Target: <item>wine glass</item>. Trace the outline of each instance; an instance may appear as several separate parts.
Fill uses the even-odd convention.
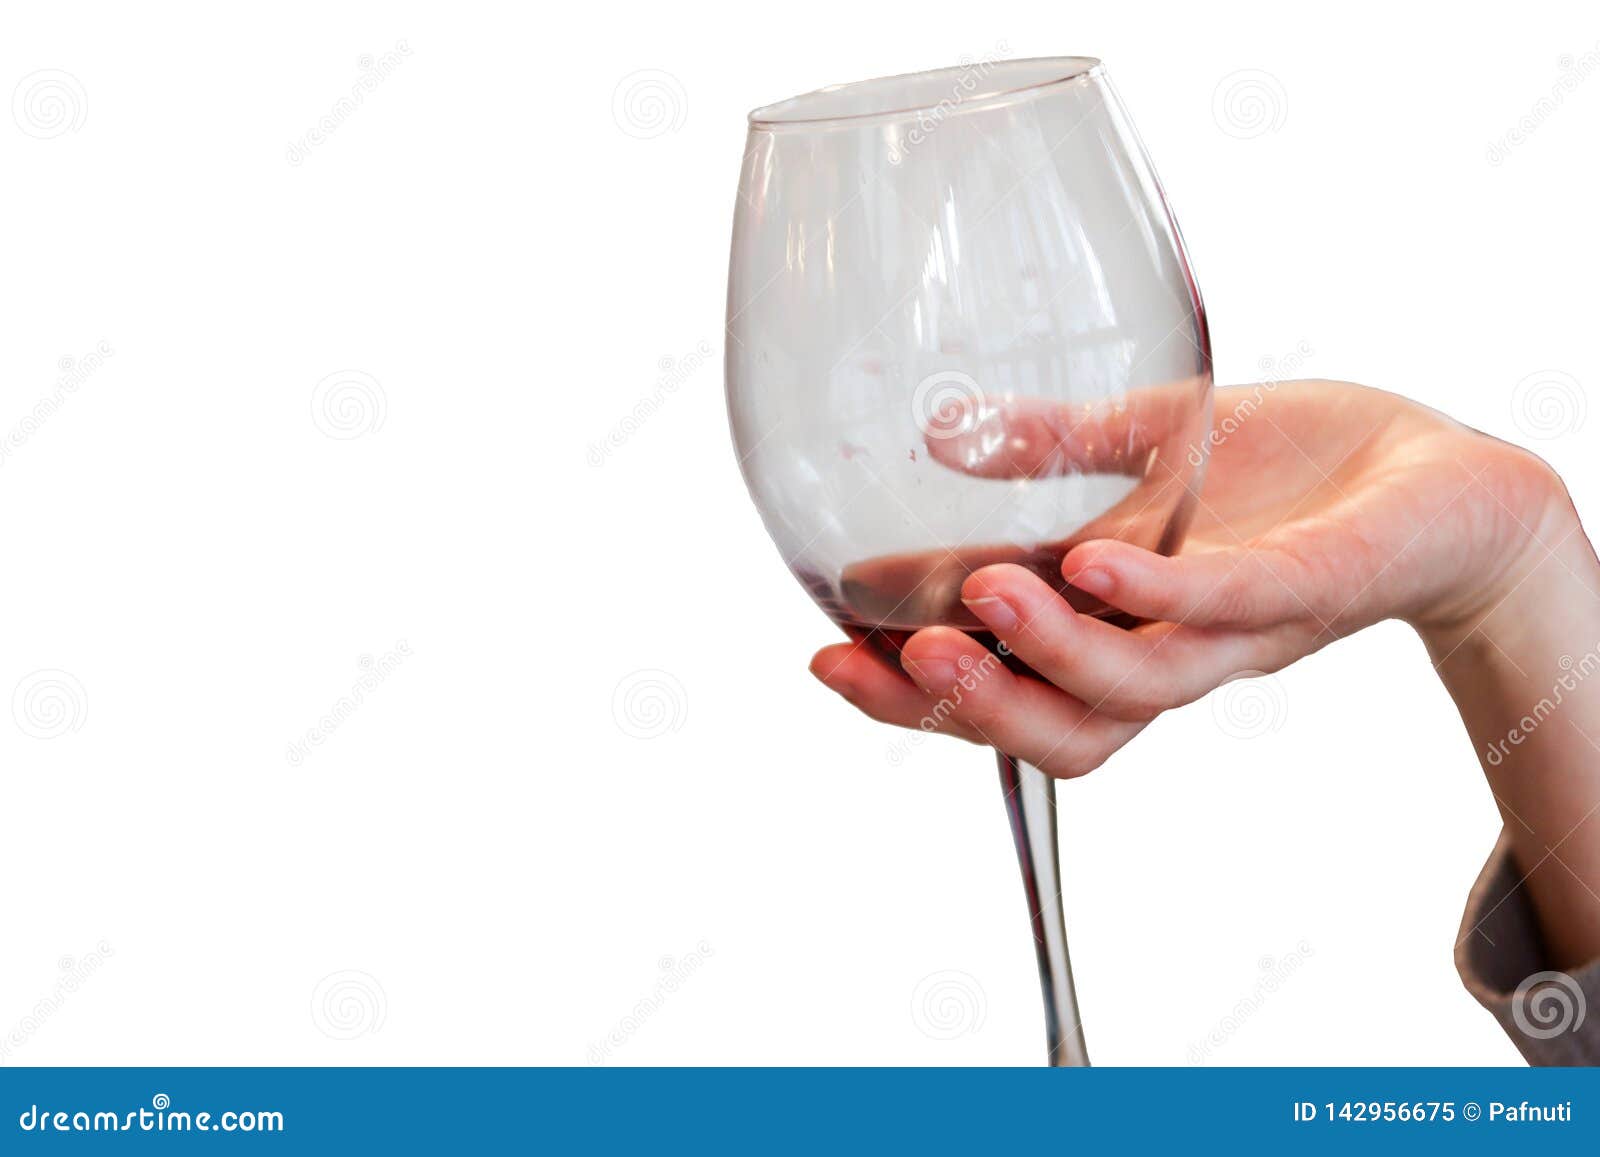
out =
[[[1166,553],[1179,545],[1201,480],[1210,420],[1212,362],[1203,306],[1163,190],[1101,63],[1087,57],[986,61],[822,89],[751,112],[733,231],[728,298],[726,386],[733,440],[749,490],[786,562],[822,608],[854,638],[893,657],[911,631],[935,625],[982,628],[958,600],[961,583],[976,567],[1016,562],[1051,582],[1081,612],[1111,616],[1109,608],[1063,582],[1059,561],[1077,541],[1113,537]],[[1000,753],[1001,779],[1026,891],[1044,995],[1050,1065],[1088,1064],[1071,978],[1058,877],[1054,781],[1030,765]]]

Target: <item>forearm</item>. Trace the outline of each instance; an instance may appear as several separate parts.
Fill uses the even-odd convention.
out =
[[[1536,529],[1543,546],[1535,546],[1521,575],[1477,617],[1447,627],[1419,628],[1435,667],[1461,714],[1503,818],[1514,859],[1542,931],[1549,965],[1568,970],[1600,957],[1600,563],[1573,515]]]

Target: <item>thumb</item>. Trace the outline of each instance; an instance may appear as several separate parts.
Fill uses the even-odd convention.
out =
[[[1135,617],[1201,626],[1262,627],[1300,618],[1321,619],[1312,606],[1319,601],[1303,562],[1279,550],[1244,547],[1213,550],[1168,557],[1119,541],[1099,540],[1076,545],[1062,560],[1062,575],[1070,584]]]

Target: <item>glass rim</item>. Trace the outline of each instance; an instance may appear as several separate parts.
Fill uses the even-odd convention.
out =
[[[1100,75],[1105,70],[1102,59],[1085,56],[1052,56],[989,61],[989,72],[1026,68],[1040,75],[1026,83],[998,87],[966,98],[958,94],[936,101],[910,101],[904,104],[888,98],[895,88],[945,77],[956,78],[975,73],[983,74],[984,61],[836,84],[801,93],[751,110],[747,117],[750,130],[772,131],[791,128],[856,124],[887,119],[905,119],[942,110],[942,115],[953,115],[1016,103],[1057,87]],[[824,98],[852,92],[863,95],[879,87],[885,90],[884,106],[859,112],[807,115],[806,107],[824,103]]]

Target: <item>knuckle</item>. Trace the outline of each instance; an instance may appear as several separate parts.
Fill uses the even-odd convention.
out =
[[[1240,577],[1240,572],[1236,570],[1216,587],[1203,601],[1207,619],[1230,624],[1249,620],[1252,598],[1249,583]]]
[[[927,712],[916,725],[917,730],[942,734],[957,734],[962,730],[952,707],[947,701],[940,700],[931,704]]]
[[[853,704],[861,713],[876,722],[897,727],[903,727],[907,725],[893,712],[878,707],[859,704]]]
[[[989,739],[989,743],[1004,744],[1011,739],[1010,717],[1003,712],[985,708],[984,711],[972,711],[962,715],[962,722],[969,728],[985,738]]]
[[[1051,768],[1040,767],[1056,778],[1078,778],[1096,771],[1145,727],[1141,721],[1138,726],[1104,725],[1093,727],[1090,732],[1070,747],[1065,745],[1053,755]]]
[[[959,718],[964,722],[982,731],[992,733],[1002,731],[1006,728],[1010,720],[1010,714],[1003,704],[985,700],[974,700],[963,704],[958,708]]]
[[[1166,587],[1149,590],[1148,601],[1153,618],[1166,621],[1180,621],[1193,613],[1194,601],[1181,589]]]
[[[1086,757],[1084,753],[1065,750],[1051,753],[1039,767],[1055,779],[1072,779],[1086,775],[1098,767],[1100,761]]]
[[[1136,669],[1137,678],[1132,671],[1123,677],[1123,682],[1110,690],[1096,710],[1100,714],[1127,721],[1148,723],[1166,711],[1180,705],[1182,698],[1169,673],[1163,670],[1147,655]]]
[[[1155,613],[1152,617],[1163,621],[1180,622],[1200,610],[1205,588],[1195,566],[1188,560],[1178,558],[1172,560],[1173,568],[1148,588],[1147,598]]]
[[[1100,709],[1102,713],[1117,719],[1148,724],[1172,706],[1163,698],[1158,698],[1146,692],[1115,696],[1107,700]]]

